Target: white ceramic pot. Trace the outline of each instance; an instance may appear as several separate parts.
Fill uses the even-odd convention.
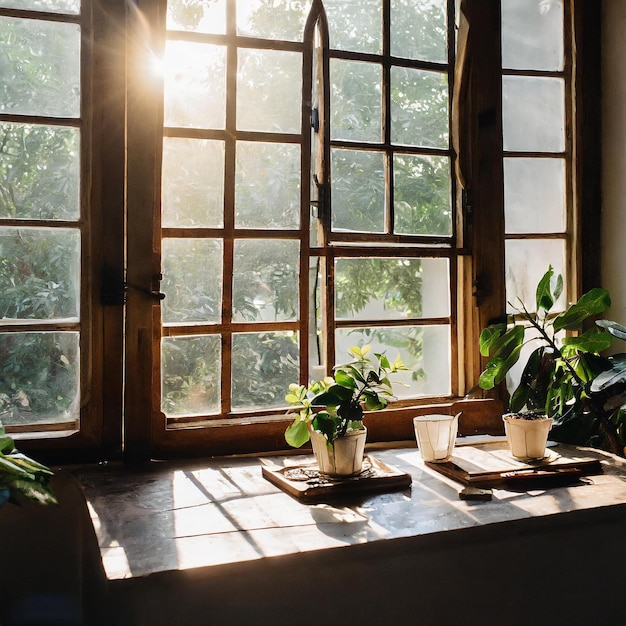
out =
[[[418,416],[413,419],[414,429],[416,437],[418,448],[424,461],[429,462],[447,462],[451,457],[453,452],[458,429],[458,422],[461,412],[454,416],[441,414],[433,414]]]
[[[311,430],[311,442],[320,472],[332,476],[350,476],[360,473],[362,469],[365,445],[367,434],[367,430],[364,426],[362,430],[350,430],[343,436],[336,439],[332,445],[328,445],[328,441],[323,434],[315,430]]]
[[[512,455],[517,458],[522,459],[539,459],[545,457],[545,450],[549,433],[553,420],[552,418],[544,417],[536,419],[524,419],[512,414],[505,414],[502,418],[504,422],[506,436]]]

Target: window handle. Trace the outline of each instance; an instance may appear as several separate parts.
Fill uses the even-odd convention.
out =
[[[152,275],[153,288],[150,290],[135,284],[127,282],[125,282],[125,291],[128,291],[128,289],[133,289],[140,292],[148,295],[160,301],[164,300],[166,296],[158,287],[159,284],[163,278],[162,274]]]

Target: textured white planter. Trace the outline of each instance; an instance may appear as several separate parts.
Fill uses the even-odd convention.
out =
[[[424,415],[413,418],[414,429],[417,442],[418,448],[422,457],[425,462],[445,462],[449,460],[452,455],[455,443],[458,427],[460,413],[454,416],[441,414]]]
[[[521,459],[539,459],[545,457],[545,450],[549,433],[554,419],[546,417],[538,419],[523,419],[506,413],[502,418],[505,426],[505,431],[511,452],[514,457]]]
[[[333,476],[348,476],[360,473],[362,468],[367,431],[365,427],[361,430],[348,431],[343,437],[337,438],[332,446],[328,445],[328,441],[324,435],[314,430],[311,431],[311,441],[314,453],[317,460],[320,472]]]

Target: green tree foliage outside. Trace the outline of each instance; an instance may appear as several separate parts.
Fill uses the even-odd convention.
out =
[[[420,155],[401,150],[403,145],[449,148],[447,75],[442,71],[416,72],[398,68],[392,83],[392,121],[398,147],[392,162],[394,183],[395,233],[446,236],[452,233],[450,162],[447,156]],[[403,317],[418,318],[422,313],[422,269],[420,259],[374,259],[344,260],[336,276],[336,317],[346,318],[377,302]],[[298,336],[291,333],[247,333],[233,337],[233,408],[270,407],[283,404],[284,380],[297,378]],[[359,232],[380,232],[384,230],[385,163],[382,151],[333,150],[333,228]],[[290,248],[273,245],[268,259],[251,251],[236,258],[232,320],[261,321],[272,311],[275,319],[288,319],[297,313],[297,276]],[[340,138],[379,142],[382,134],[381,108],[382,64],[336,61],[331,66],[331,134]],[[258,221],[267,211],[267,221],[274,228],[294,228],[293,219],[276,221],[280,214],[292,209],[293,176],[288,147],[276,144],[271,161],[265,149],[263,158],[245,163],[247,172],[266,172],[257,180],[246,175],[237,180],[235,209],[237,224],[259,226]],[[447,60],[445,1],[395,0],[392,5],[394,55],[446,64]],[[331,45],[347,51],[382,52],[380,1],[354,2],[333,0],[325,2],[331,33]],[[300,40],[311,1],[274,2],[259,0],[239,25],[241,34],[269,39]],[[205,359],[195,350],[173,363],[174,340],[168,342],[164,355],[163,409],[173,416],[189,411],[188,387],[197,388],[218,363],[212,354]],[[360,335],[409,352],[407,366],[416,366],[416,376],[426,376],[419,368],[423,346],[422,330],[416,325],[402,331],[393,328],[359,329]],[[211,0],[170,1],[168,8],[171,28],[201,30],[204,11],[215,4]],[[216,403],[218,390],[212,377],[209,387]],[[189,265],[182,257],[170,263]],[[185,170],[181,166],[179,180],[184,181]],[[368,79],[356,79],[355,71]]]
[[[80,217],[80,131],[74,127],[51,124],[7,122],[0,123],[0,219],[23,220],[74,221]],[[80,259],[80,231],[71,227],[0,226],[0,321],[27,323],[79,319]],[[52,21],[0,17],[0,111],[5,113],[44,116],[78,117],[80,103],[79,82],[80,30],[77,25]],[[77,418],[79,366],[78,332],[0,332],[0,417],[6,424]],[[78,4],[73,0],[19,0],[8,7],[77,12]]]
[[[0,218],[20,219],[73,220],[79,217],[79,192],[80,132],[67,126],[0,123]],[[67,116],[77,115],[79,101],[76,45],[78,30],[74,25],[2,18],[0,24],[0,72],[4,78],[0,91],[0,111],[19,112],[26,106],[40,108],[26,113]],[[5,229],[0,252],[0,317],[42,320],[77,317],[75,251],[68,264],[68,242],[55,237],[25,238],[28,229]],[[4,406],[45,414],[72,406],[76,399],[76,365],[77,351],[70,353],[59,333],[22,333],[4,343],[0,372],[0,397]],[[446,235],[452,232],[448,158],[419,156],[398,151],[392,163],[395,186],[396,233]],[[233,402],[246,406],[281,403],[285,379],[294,379],[298,339],[294,334],[266,333],[242,337],[233,358],[243,355],[255,366],[238,370],[247,374],[235,383]],[[442,63],[446,61],[446,23],[441,1],[396,0],[392,2],[393,54]],[[341,290],[336,313],[341,318],[371,302],[391,298],[388,304],[419,316],[420,273],[413,264],[399,263],[382,276],[374,271],[368,286],[365,266],[348,265],[341,279],[355,288]],[[395,118],[400,142],[418,120],[436,146],[447,148],[447,91],[433,84],[446,82],[444,73],[430,72],[426,81],[403,80],[394,86]],[[334,1],[326,2],[333,44],[345,50],[380,51],[377,3]],[[381,166],[372,173],[367,188],[355,185],[349,159],[344,166],[338,164],[332,183],[345,192],[344,226],[368,232],[367,219],[380,228],[384,174]],[[249,35],[298,41],[311,2],[299,0],[280,2],[259,0],[245,25]],[[380,86],[363,93],[358,81],[350,80],[351,64],[338,65],[333,76],[335,124],[370,129],[378,112],[367,104],[376,100]],[[164,352],[164,408],[174,410],[172,401],[188,377],[203,379],[215,360],[209,355],[201,366],[194,353],[170,366],[170,352]],[[266,303],[266,311],[295,311],[293,263],[290,250],[287,257],[273,261],[282,274],[270,273],[274,284],[269,293],[278,300]],[[170,1],[169,10],[179,28],[194,29],[213,0]],[[187,302],[189,319],[200,319],[220,304],[214,300],[209,303],[197,292]],[[263,315],[244,297],[237,297],[233,314],[248,320]],[[75,1],[44,2],[31,0],[28,8],[76,12]],[[283,193],[292,182],[280,180],[280,167],[276,179],[266,187]],[[246,272],[240,274],[237,293],[246,294]],[[34,397],[34,380],[45,390],[45,397]],[[420,351],[419,341],[414,341],[412,350]],[[365,27],[353,28],[355,18]],[[251,286],[259,280],[250,272]],[[291,207],[277,208],[277,216]],[[194,297],[202,311],[194,311]]]

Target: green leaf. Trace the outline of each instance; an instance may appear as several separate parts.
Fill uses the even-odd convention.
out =
[[[491,352],[491,348],[506,331],[507,327],[507,323],[500,323],[502,324],[492,325],[487,327],[480,333],[479,344],[480,352],[482,356],[490,356]]]
[[[0,453],[4,454],[8,454],[14,451],[15,447],[13,439],[7,436],[0,436]]]
[[[579,328],[584,320],[592,316],[600,313],[610,307],[611,301],[609,294],[604,288],[594,288],[582,296],[577,303],[573,304],[563,313],[557,316],[554,321],[554,327],[555,331],[564,330],[571,330]]]
[[[48,505],[53,504],[59,504],[50,486],[46,483],[35,481],[17,479],[12,482],[10,487],[20,492],[27,498],[40,504]]]
[[[365,383],[365,379],[362,374],[360,370],[350,363],[345,365],[337,366],[335,370],[335,380],[337,379],[337,375],[341,372],[350,377],[356,381],[360,382]],[[355,382],[351,388],[357,387]]]
[[[556,279],[556,283],[553,292],[553,301],[557,301],[563,292],[564,284],[562,275],[559,274]]]
[[[341,418],[335,417],[327,412],[323,411],[315,415],[312,425],[314,429],[325,434],[329,442],[332,443],[337,436],[337,432],[342,422]]]
[[[516,389],[512,395],[509,402],[509,408],[511,412],[519,412],[523,409],[527,402],[529,392],[529,388],[525,385],[520,384]]]
[[[293,447],[298,448],[308,441],[309,441],[310,435],[307,422],[298,417],[285,431],[285,439],[288,444]]]
[[[336,383],[342,386],[347,388],[354,389],[357,387],[357,384],[353,377],[341,370],[337,370],[335,373],[335,379]]]
[[[334,384],[327,391],[317,395],[312,399],[311,404],[313,406],[337,406],[343,402],[347,402],[351,399],[353,394],[351,389],[349,389],[342,385]]]
[[[365,399],[365,409],[369,411],[375,411],[380,410],[384,408],[388,405],[388,401],[383,397],[379,396],[376,392],[369,390],[364,393]]]
[[[509,355],[519,348],[523,344],[525,329],[522,325],[515,325],[507,329],[506,325],[498,324],[496,333],[485,333],[491,326],[481,332],[480,342],[481,352],[482,356],[497,356],[503,359],[507,359]]]
[[[611,335],[607,332],[600,332],[597,328],[593,327],[584,332],[582,335],[575,337],[568,337],[564,338],[563,345],[573,348],[578,351],[597,353],[607,349],[611,346]]]
[[[509,355],[505,358],[498,356],[491,359],[487,364],[485,369],[480,375],[478,383],[480,387],[486,390],[492,389],[495,385],[501,383],[505,378],[508,372],[519,359],[521,348],[521,344],[515,346]]]
[[[551,309],[554,303],[551,287],[551,280],[554,273],[552,266],[550,265],[547,271],[540,280],[537,286],[536,293],[536,303],[537,311],[542,308],[547,311]],[[562,289],[562,277],[558,276],[561,278],[561,291]],[[558,278],[557,283],[558,285]]]
[[[14,476],[18,477],[22,477],[33,480],[35,479],[35,475],[19,465],[19,464],[14,463],[10,456],[0,456],[0,473],[8,474]]]
[[[622,340],[626,340],[626,327],[616,322],[608,320],[599,320],[595,322],[599,326],[606,329],[610,334]]]

